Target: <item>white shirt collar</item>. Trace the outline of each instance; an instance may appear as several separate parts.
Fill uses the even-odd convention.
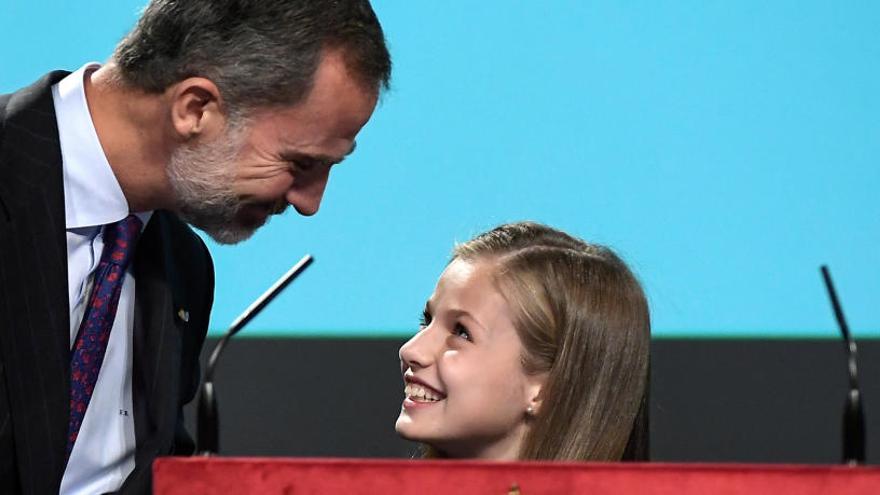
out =
[[[93,71],[99,68],[100,64],[92,62],[85,65],[52,86],[63,164],[63,178],[66,224],[67,229],[105,225],[122,219],[129,215],[129,205],[104,153],[91,118],[85,94],[84,78]],[[138,214],[145,226],[152,213]]]

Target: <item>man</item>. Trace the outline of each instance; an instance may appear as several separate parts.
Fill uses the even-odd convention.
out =
[[[134,29],[120,44],[107,65],[88,64],[72,74],[56,72],[13,94],[0,96],[0,493],[149,493],[151,464],[156,456],[192,454],[194,444],[182,427],[182,406],[193,398],[198,384],[198,359],[213,298],[213,267],[205,245],[183,222],[192,224],[222,243],[237,243],[289,205],[305,216],[317,212],[331,167],[354,150],[355,136],[370,117],[390,75],[390,61],[380,26],[367,0],[153,0]]]

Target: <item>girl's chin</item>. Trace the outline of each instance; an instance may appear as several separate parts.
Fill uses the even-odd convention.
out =
[[[400,437],[406,440],[416,442],[424,442],[427,440],[424,435],[419,433],[419,424],[404,411],[402,411],[395,424],[395,430]]]

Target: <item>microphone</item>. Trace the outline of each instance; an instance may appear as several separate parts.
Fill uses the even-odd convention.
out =
[[[213,381],[214,370],[221,354],[230,339],[238,332],[301,273],[313,262],[314,258],[307,254],[301,259],[243,312],[234,322],[214,348],[206,365],[205,376],[199,395],[197,413],[197,432],[196,451],[201,455],[209,456],[219,453],[219,422],[217,401]]]
[[[863,407],[858,379],[857,360],[857,346],[850,332],[835,290],[828,267],[823,264],[820,268],[838,324],[844,340],[844,345],[848,366],[849,389],[846,398],[843,419],[843,462],[852,466],[865,463],[865,427]]]

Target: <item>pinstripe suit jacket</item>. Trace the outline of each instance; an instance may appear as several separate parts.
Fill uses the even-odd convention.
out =
[[[31,86],[10,95],[0,95],[0,493],[57,494],[65,466],[65,450],[69,408],[69,320],[65,220],[60,147],[50,86],[68,74],[55,71]],[[120,491],[124,493],[149,493],[152,460],[160,455],[193,453],[193,444],[182,425],[182,406],[193,398],[199,381],[198,356],[206,333],[213,296],[213,265],[204,243],[172,213],[156,210],[139,242],[134,263],[137,284],[134,323],[134,354],[132,385],[136,439],[136,466]],[[189,312],[188,322],[177,316],[181,308]]]

